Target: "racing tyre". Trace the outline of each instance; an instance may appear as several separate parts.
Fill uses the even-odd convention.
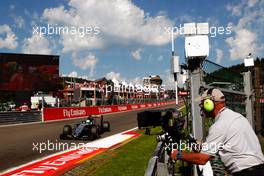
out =
[[[65,125],[63,128],[63,133],[62,134],[66,136],[69,135],[73,134],[72,133],[72,127],[69,125]]]
[[[110,131],[110,122],[106,121],[104,121],[103,124],[103,130],[106,131]]]
[[[96,125],[98,132],[99,135],[103,134],[104,131],[103,130],[100,125]]]
[[[98,128],[96,126],[92,126],[91,129],[91,134],[92,140],[93,140],[97,139],[99,135],[98,134]]]
[[[67,138],[68,137],[63,134],[60,134],[60,137],[58,137],[62,140],[66,140]]]

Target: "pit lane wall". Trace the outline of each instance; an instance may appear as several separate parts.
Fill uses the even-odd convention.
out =
[[[174,104],[176,102],[172,101],[170,102],[149,103],[143,104],[133,104],[123,105],[103,106],[83,107],[75,107],[55,108],[44,108],[42,115],[42,121],[48,121],[61,120],[77,118],[86,117],[90,115],[94,115],[107,114],[111,113],[128,111],[142,109],[156,107]]]

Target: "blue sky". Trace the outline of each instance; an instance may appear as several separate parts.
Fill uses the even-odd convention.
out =
[[[140,81],[142,77],[152,74],[161,75],[167,85],[172,84],[172,77],[169,73],[171,54],[170,34],[166,33],[166,27],[178,27],[187,22],[208,22],[213,29],[224,28],[224,34],[217,33],[215,37],[210,36],[210,54],[209,59],[222,65],[227,66],[242,63],[245,56],[250,52],[255,56],[263,57],[264,47],[263,43],[264,13],[264,2],[260,0],[235,0],[231,2],[227,0],[216,1],[204,0],[165,0],[96,0],[48,0],[44,1],[28,0],[9,0],[0,2],[0,52],[46,54],[53,54],[60,55],[60,74],[85,77],[89,79],[96,79],[104,76],[128,81]],[[40,35],[33,32],[35,27],[47,27],[47,25],[78,28],[83,27],[89,27],[93,30],[92,34],[88,34],[84,37],[76,34],[48,34]],[[177,34],[175,41],[176,54],[180,56],[182,62],[184,62],[184,37]],[[94,34],[95,28],[99,30],[99,34]],[[231,29],[231,33],[226,32],[227,27]]]

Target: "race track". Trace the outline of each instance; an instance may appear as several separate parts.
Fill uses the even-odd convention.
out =
[[[30,124],[14,126],[4,127],[0,127],[0,173],[7,169],[15,167],[54,153],[59,151],[45,151],[41,153],[35,149],[33,152],[33,143],[35,144],[41,142],[47,143],[48,139],[51,142],[66,142],[70,143],[75,142],[85,142],[83,141],[63,141],[59,140],[59,134],[61,133],[62,129],[65,124],[73,124],[78,122],[83,119],[76,119],[72,120],[44,123]],[[137,113],[144,110],[137,110],[139,111],[134,111],[104,115],[104,119],[110,121],[111,127],[111,131],[104,133],[101,137],[109,136],[123,131],[128,130],[137,126]],[[156,108],[151,109],[162,109],[171,107],[175,107],[175,105],[169,105],[164,107]]]

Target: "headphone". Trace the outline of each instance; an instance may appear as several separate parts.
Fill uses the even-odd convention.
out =
[[[210,112],[214,111],[215,105],[214,100],[212,98],[212,93],[214,89],[215,88],[210,88],[209,90],[208,88],[207,95],[208,99],[207,97],[203,102],[203,108],[206,112]]]

